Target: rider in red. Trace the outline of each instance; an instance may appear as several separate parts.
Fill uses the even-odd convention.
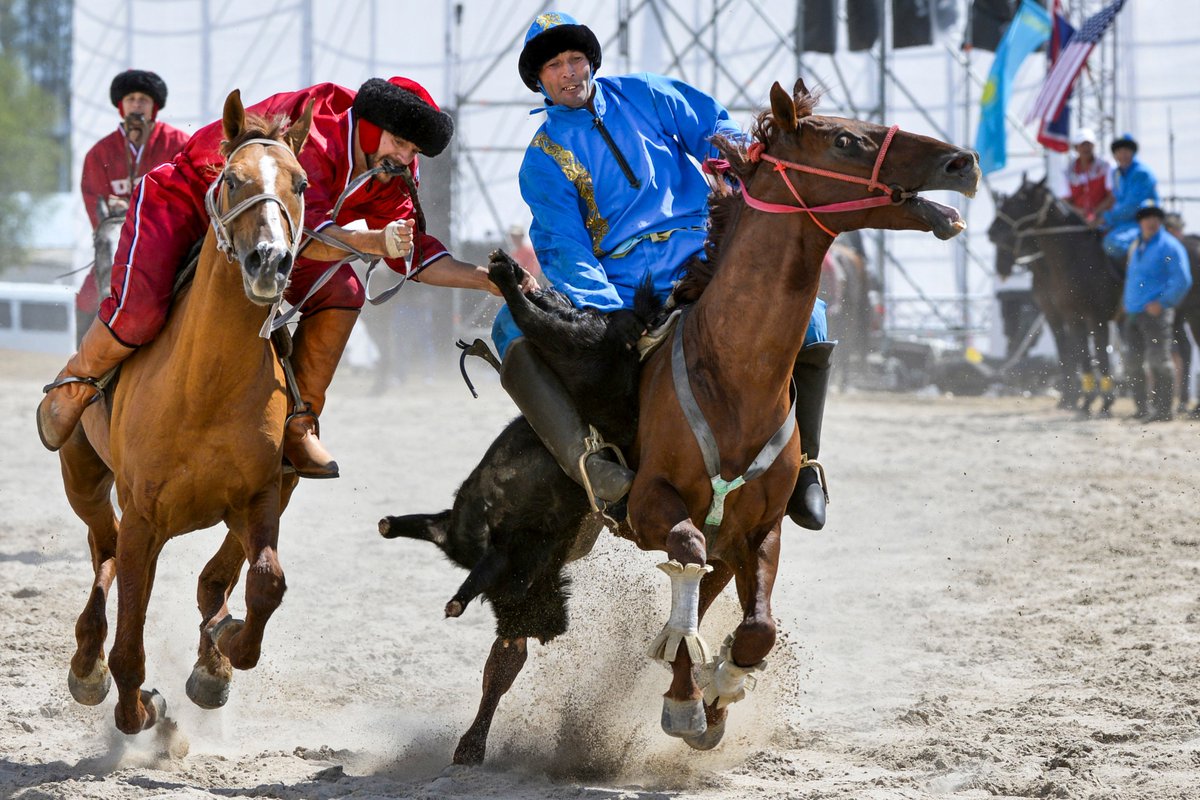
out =
[[[498,291],[488,280],[485,268],[454,259],[436,238],[414,231],[414,202],[402,177],[383,171],[347,194],[335,219],[333,208],[354,179],[374,167],[410,165],[416,177],[418,152],[433,157],[445,150],[453,133],[453,121],[418,83],[400,77],[368,80],[357,92],[329,83],[271,97],[246,109],[249,113],[298,119],[309,102],[315,103],[310,135],[297,158],[307,174],[305,226],[365,253],[382,257],[395,272],[435,285]],[[96,392],[93,382],[158,333],[166,319],[175,272],[191,246],[204,236],[209,222],[203,196],[223,163],[218,148],[223,135],[220,121],[199,130],[175,159],[149,172],[139,185],[116,252],[110,296],[103,301],[99,316],[38,409],[38,427],[43,443],[53,451],[62,446]],[[304,299],[318,278],[347,252],[312,240],[297,259],[284,299],[299,304],[302,316],[295,332],[292,361],[304,406],[288,417],[283,455],[302,477],[333,478],[339,469],[319,440],[317,419],[324,406],[325,394],[364,300],[365,291],[349,264],[343,265],[322,287]],[[421,260],[416,265],[407,263],[415,238]],[[347,230],[344,226],[359,219],[365,221],[369,230]]]
[[[128,200],[135,184],[149,170],[174,158],[188,140],[188,134],[158,119],[158,112],[165,107],[168,91],[165,82],[154,72],[129,69],[115,76],[110,87],[110,99],[123,119],[115,130],[97,142],[86,154],[82,167],[81,190],[93,230],[99,223],[99,204],[114,197]],[[91,314],[96,313],[100,300],[93,274],[82,285],[76,301],[78,310]]]

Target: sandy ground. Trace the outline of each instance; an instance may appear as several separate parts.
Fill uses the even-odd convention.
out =
[[[733,708],[727,741],[713,753],[696,753],[658,731],[659,698],[669,677],[642,652],[667,615],[668,584],[652,565],[660,558],[608,537],[574,571],[573,629],[550,647],[538,647],[498,715],[486,764],[474,769],[447,767],[455,741],[474,714],[493,619],[487,606],[472,606],[461,620],[442,620],[440,609],[464,575],[426,543],[381,540],[374,527],[383,514],[440,509],[513,410],[496,383],[476,367],[484,399],[472,401],[448,362],[445,382],[413,383],[370,398],[366,375],[339,375],[322,427],[344,470],[340,481],[305,482],[284,519],[281,552],[290,592],[267,632],[263,660],[254,671],[237,674],[228,707],[207,713],[191,705],[183,692],[196,642],[195,577],[220,540],[215,529],[178,538],[163,552],[147,627],[147,685],[162,690],[191,750],[183,759],[162,758],[151,736],[125,737],[112,726],[112,697],[97,708],[76,705],[65,687],[75,621],[88,593],[90,571],[84,533],[62,496],[56,458],[40,449],[31,422],[40,387],[61,366],[57,358],[0,353],[0,796],[31,799],[240,797],[307,798],[461,797],[474,798],[870,798],[969,797],[1200,798],[1200,530],[1197,526],[1200,422],[1147,426],[1121,421],[1075,421],[1054,410],[1049,399],[965,399],[837,394],[829,406],[824,453],[835,491],[829,527],[817,534],[787,526],[774,608],[783,634],[755,693]],[[708,640],[719,643],[738,615],[726,596],[705,621]]]

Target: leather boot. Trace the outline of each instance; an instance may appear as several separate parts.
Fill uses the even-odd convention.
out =
[[[1158,368],[1153,371],[1153,376],[1155,387],[1152,403],[1152,410],[1145,420],[1147,422],[1163,422],[1173,420],[1174,416],[1172,407],[1173,399],[1173,370],[1169,367],[1164,368]]]
[[[501,366],[501,383],[539,437],[567,475],[583,486],[584,481],[580,471],[580,458],[585,452],[585,439],[591,435],[590,428],[581,418],[560,379],[537,355],[525,338],[518,338],[509,345]],[[594,453],[585,460],[587,474],[595,497],[610,503],[618,502],[627,494],[633,481],[634,473],[617,462],[606,459],[604,453]]]
[[[797,391],[796,412],[797,426],[805,455],[812,460],[818,459],[825,401],[828,387],[832,353],[836,342],[821,342],[803,347],[798,356],[792,372]],[[791,497],[787,506],[787,515],[799,526],[812,530],[822,530],[826,517],[826,495],[815,466],[806,466],[801,468]]]
[[[286,422],[283,449],[284,457],[300,477],[324,479],[339,477],[338,464],[319,440],[319,418],[325,403],[326,393],[359,313],[348,309],[329,309],[301,317],[294,335],[291,361],[303,406],[294,410]]]
[[[45,395],[37,409],[37,430],[42,443],[49,450],[58,451],[72,434],[86,407],[100,396],[95,382],[118,365],[135,350],[117,341],[105,324],[97,318],[93,320],[80,342],[78,352],[71,357],[54,382],[45,387]]]

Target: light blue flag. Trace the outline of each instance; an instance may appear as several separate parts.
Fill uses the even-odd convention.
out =
[[[1030,0],[1023,0],[995,53],[994,60],[981,97],[981,113],[976,142],[982,171],[987,174],[1006,166],[1006,144],[1005,111],[1015,76],[1025,58],[1045,43],[1051,35],[1051,17],[1045,9]]]

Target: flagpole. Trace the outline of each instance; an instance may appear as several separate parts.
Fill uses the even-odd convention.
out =
[[[1177,187],[1176,182],[1175,159],[1175,135],[1173,124],[1172,106],[1168,104],[1167,109],[1168,139],[1168,157],[1170,189],[1170,194],[1169,199],[1172,210],[1179,211],[1179,206],[1178,199],[1176,196]]]

